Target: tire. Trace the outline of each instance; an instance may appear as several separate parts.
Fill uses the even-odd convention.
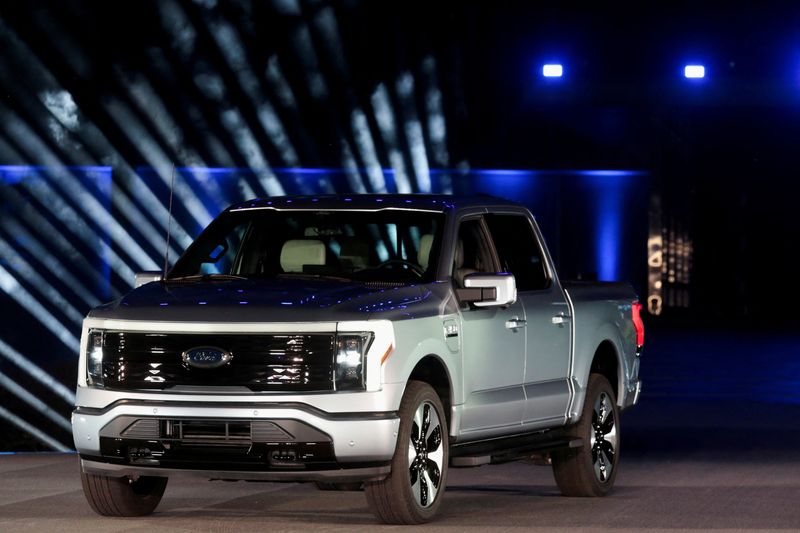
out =
[[[434,518],[440,508],[446,485],[449,456],[449,447],[447,423],[441,401],[432,387],[424,382],[410,381],[403,396],[400,407],[400,422],[397,445],[391,464],[391,474],[383,480],[365,483],[365,491],[370,510],[382,521],[389,524],[418,524],[427,522]]]
[[[552,455],[552,463],[555,480],[563,496],[594,497],[605,496],[612,489],[617,475],[620,456],[620,424],[619,413],[614,392],[605,376],[594,373],[589,378],[586,397],[580,420],[571,429],[569,436],[583,439],[584,446],[555,451]]]
[[[324,491],[359,491],[363,489],[363,482],[346,482],[342,483],[318,481],[314,482],[317,489]]]
[[[84,493],[89,504],[96,513],[105,516],[127,517],[148,515],[152,513],[160,502],[166,487],[168,478],[164,477],[140,477],[134,481],[128,477],[110,477],[81,472],[81,476]]]

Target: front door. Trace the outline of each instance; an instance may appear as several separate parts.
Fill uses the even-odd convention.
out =
[[[525,398],[523,386],[526,335],[524,326],[525,315],[522,303],[518,301],[508,308],[461,308],[461,339],[465,401],[462,412],[461,435],[468,437],[476,437],[507,432],[508,426],[520,426],[525,408]],[[476,272],[497,272],[497,266],[489,244],[487,230],[481,218],[475,218],[461,222],[453,269],[453,282],[462,288],[464,276]]]

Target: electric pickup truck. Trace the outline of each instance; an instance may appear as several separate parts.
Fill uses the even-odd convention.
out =
[[[432,520],[443,502],[449,467],[471,467],[519,459],[552,466],[558,488],[569,496],[605,496],[615,483],[620,459],[620,411],[637,403],[640,394],[639,365],[644,333],[637,296],[627,283],[560,283],[536,221],[524,206],[495,198],[434,195],[277,196],[230,206],[205,229],[165,275],[148,271],[137,275],[136,288],[118,300],[92,310],[83,323],[73,436],[80,457],[83,488],[90,506],[101,515],[132,516],[152,513],[162,498],[169,476],[190,475],[219,480],[309,481],[326,490],[364,490],[370,510],[384,523],[414,524]]]

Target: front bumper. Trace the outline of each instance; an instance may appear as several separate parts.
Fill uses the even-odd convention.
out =
[[[309,471],[244,471],[173,468],[135,466],[129,465],[121,465],[86,459],[81,459],[81,467],[84,472],[113,477],[132,476],[147,476],[162,477],[185,476],[207,479],[264,481],[278,482],[283,481],[316,481],[341,483],[378,480],[384,479],[390,472],[389,464],[325,470]]]
[[[230,479],[299,480],[345,480],[375,478],[388,473],[388,464],[394,453],[400,419],[395,411],[357,412],[330,412],[300,401],[244,401],[222,402],[196,397],[192,400],[120,399],[102,408],[77,407],[72,416],[73,437],[85,471],[102,472],[112,475],[167,475],[178,472]]]

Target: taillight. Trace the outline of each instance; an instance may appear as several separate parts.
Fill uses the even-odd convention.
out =
[[[633,322],[636,332],[636,342],[638,348],[644,345],[644,325],[642,320],[641,315],[642,304],[635,300],[632,305],[632,318]]]

